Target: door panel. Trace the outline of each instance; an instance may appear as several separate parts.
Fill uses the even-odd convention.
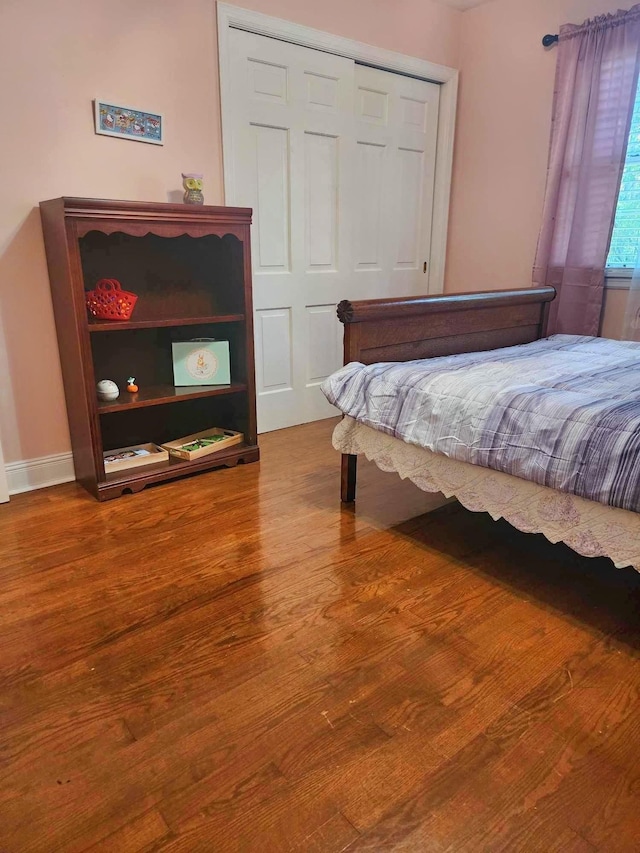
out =
[[[356,123],[357,145],[356,162],[357,202],[356,246],[352,298],[356,299],[423,294],[427,292],[424,264],[429,262],[439,95],[438,85],[363,66],[356,66]]]
[[[323,271],[336,272],[338,249],[338,162],[339,154],[337,137],[308,133],[304,135],[305,143],[305,164],[306,250],[306,272]]]
[[[419,267],[420,253],[421,198],[423,151],[399,148],[396,153],[397,161],[397,171],[396,178],[399,188],[398,213],[397,225],[398,229],[397,248],[395,263],[396,268],[407,268],[415,270]]]
[[[319,384],[341,364],[342,327],[334,315],[339,300],[424,292],[423,261],[428,260],[439,86],[356,65],[351,60],[242,31],[231,30],[233,106],[223,120],[231,123],[232,153],[235,186],[228,203],[253,207],[254,288],[258,422],[260,432],[336,415],[319,390]]]
[[[257,259],[256,272],[288,271],[290,267],[289,182],[289,144],[287,129],[251,125],[252,146],[255,163],[256,198],[255,219],[254,238],[253,242],[257,242]]]
[[[384,171],[387,147],[383,144],[358,141],[356,146],[354,211],[355,229],[354,263],[356,269],[382,269],[381,251],[383,240],[382,226],[383,222],[382,209],[384,200],[383,193],[383,182],[380,178]]]
[[[264,309],[256,311],[255,339],[258,368],[257,373],[257,381],[258,393],[261,394],[292,390],[291,316],[290,307],[281,309]]]
[[[308,357],[307,387],[320,384],[328,375],[336,369],[336,361],[340,364],[342,327],[337,320],[335,302],[327,305],[307,306],[308,320],[308,334],[309,338]]]

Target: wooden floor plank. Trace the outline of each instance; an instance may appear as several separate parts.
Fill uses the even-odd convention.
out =
[[[169,828],[159,813],[155,810],[151,810],[95,844],[87,849],[87,853],[121,853],[126,850],[130,853],[143,853],[157,848],[159,843],[171,836]]]

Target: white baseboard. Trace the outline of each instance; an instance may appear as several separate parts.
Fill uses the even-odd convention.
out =
[[[10,495],[17,494],[75,480],[75,475],[72,454],[68,452],[48,456],[8,463],[6,465],[6,473]]]

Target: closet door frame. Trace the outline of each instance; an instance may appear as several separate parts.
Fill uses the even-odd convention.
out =
[[[263,14],[218,2],[217,13],[223,152],[223,168],[225,204],[234,204],[236,185],[231,147],[231,122],[224,119],[234,109],[231,88],[231,58],[229,44],[229,29],[238,29],[342,56],[360,63],[441,84],[436,155],[431,250],[429,268],[427,272],[428,292],[434,294],[443,292],[455,125],[458,79],[459,73],[456,69],[386,50]]]
[[[2,448],[1,442],[0,445],[0,503],[9,502],[9,494],[7,477]]]

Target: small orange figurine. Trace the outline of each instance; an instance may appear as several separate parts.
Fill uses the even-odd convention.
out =
[[[127,391],[131,393],[134,393],[138,391],[138,385],[135,384],[135,377],[129,377],[127,381]]]

